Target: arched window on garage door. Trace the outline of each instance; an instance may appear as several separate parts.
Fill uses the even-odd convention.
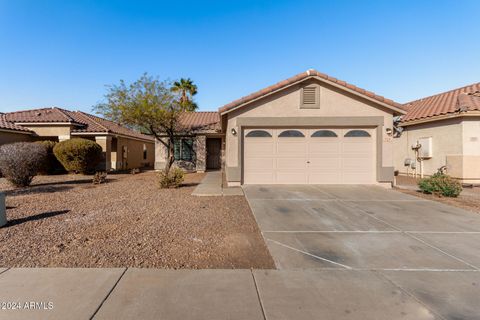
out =
[[[272,136],[269,132],[262,130],[254,130],[247,133],[246,137],[272,137]]]
[[[312,137],[337,137],[337,134],[334,132],[330,130],[317,130],[319,131],[315,131],[311,136]]]
[[[303,133],[297,130],[284,130],[286,131],[282,131],[278,136],[279,137],[305,137]]]
[[[369,137],[371,136],[367,131],[363,130],[350,130],[343,136],[346,137]]]

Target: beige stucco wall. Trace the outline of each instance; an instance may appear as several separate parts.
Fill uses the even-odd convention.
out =
[[[71,130],[71,126],[65,125],[55,125],[52,124],[48,125],[23,125],[23,127],[25,127],[35,132],[36,135],[40,137],[56,137],[60,140],[63,140],[71,138],[70,137]]]
[[[31,141],[32,139],[30,135],[11,132],[0,131],[0,145],[18,142],[27,141]]]
[[[155,159],[155,142],[145,142],[138,140],[131,139],[122,137],[117,137],[117,149],[114,151],[112,147],[112,155],[114,155],[110,161],[117,161],[117,168],[122,168],[122,145],[127,147],[127,159],[126,163],[123,167],[124,168],[128,169],[145,167],[146,166],[153,166]],[[145,144],[147,151],[147,158],[145,161],[143,158],[143,150]]]
[[[462,136],[463,146],[463,155],[474,156],[480,156],[480,117],[468,117],[462,119],[462,132],[463,138]]]
[[[155,153],[155,146],[154,142],[146,142],[139,140],[122,137],[108,136],[76,135],[73,137],[77,137],[96,141],[101,147],[104,152],[109,152],[109,156],[105,155],[105,159],[110,162],[110,166],[106,166],[107,169],[118,170],[140,168],[148,166],[150,167],[154,165]],[[127,159],[123,164],[122,146],[127,146]],[[147,159],[143,160],[143,147],[145,143],[147,150]]]
[[[394,139],[395,155],[395,169],[404,175],[407,171],[404,162],[406,158],[415,159],[414,151],[410,147],[416,143],[419,138],[428,137],[432,137],[432,158],[423,160],[423,169],[425,175],[433,175],[441,166],[447,165],[447,173],[457,178],[461,178],[465,175],[463,172],[465,167],[463,158],[465,155],[476,156],[480,155],[480,121],[463,120],[462,118],[452,118],[443,120],[415,125],[405,127],[401,137]],[[471,161],[466,159],[468,167]],[[419,174],[419,166],[417,163],[417,171]],[[409,173],[413,173],[410,168]],[[474,140],[477,136],[477,141]]]
[[[235,128],[238,132],[238,119],[245,117],[279,117],[283,118],[304,117],[348,117],[354,119],[356,117],[384,117],[384,127],[381,131],[382,135],[381,139],[382,145],[381,166],[388,167],[393,167],[393,145],[392,138],[385,133],[385,128],[392,128],[393,120],[393,111],[390,110],[375,103],[316,80],[310,80],[310,81],[288,88],[278,93],[254,102],[249,105],[230,112],[226,115],[227,119],[226,138],[226,156],[227,178],[229,182],[235,181],[230,177],[228,168],[239,167],[239,146],[241,135],[240,131],[235,137],[231,132],[231,128]],[[300,106],[302,87],[314,83],[320,86],[320,109],[301,109]]]

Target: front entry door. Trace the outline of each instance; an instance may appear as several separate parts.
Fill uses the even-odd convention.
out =
[[[221,167],[220,157],[221,151],[221,138],[207,138],[206,143],[206,150],[207,152],[206,159],[207,157],[206,164],[207,169],[220,169]]]

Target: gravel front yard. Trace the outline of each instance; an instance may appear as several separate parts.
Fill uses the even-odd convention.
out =
[[[440,202],[474,212],[480,213],[480,188],[478,187],[469,188],[469,187],[464,188],[462,192],[458,198],[439,197],[435,195],[429,194],[425,194],[419,191],[417,184],[419,179],[414,179],[413,177],[400,176],[396,177],[397,189],[398,191],[419,197],[431,200]]]
[[[154,172],[146,172],[136,175],[124,174],[110,175],[108,184],[94,186],[91,182],[92,176],[66,175],[36,177],[31,188],[14,190],[4,179],[0,179],[0,190],[6,191],[8,225],[0,229],[0,267],[148,267],[171,268],[274,268],[274,264],[245,198],[240,196],[222,197],[195,197],[190,195],[198,182],[203,178],[203,174],[188,174],[184,186],[178,189],[159,190]]]

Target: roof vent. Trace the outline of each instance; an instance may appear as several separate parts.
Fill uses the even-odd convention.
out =
[[[305,87],[303,90],[303,104],[310,105],[316,104],[316,92],[317,88],[315,87]]]
[[[302,87],[301,94],[300,108],[310,109],[315,108],[320,108],[320,86],[316,84],[313,84]]]

